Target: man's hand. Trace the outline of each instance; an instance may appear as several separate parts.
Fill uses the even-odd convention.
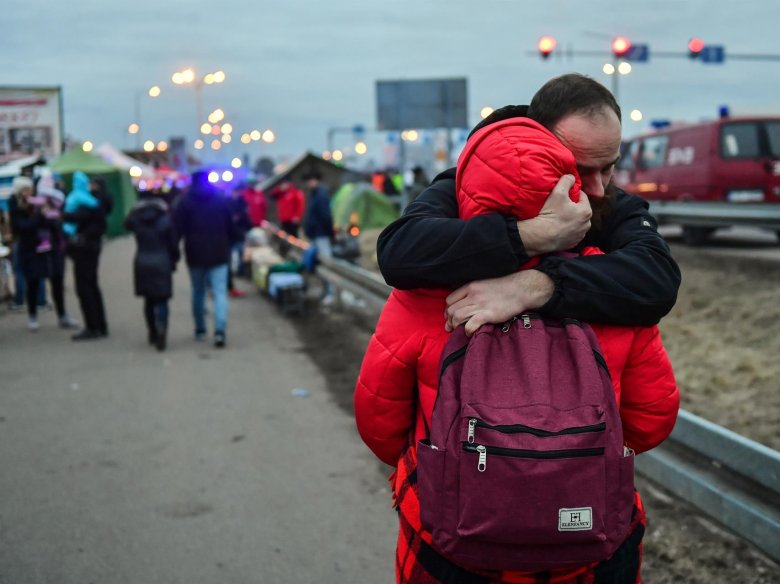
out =
[[[547,199],[539,215],[528,220],[518,221],[518,229],[527,254],[532,257],[541,254],[570,249],[575,246],[583,239],[590,227],[590,221],[592,214],[590,203],[587,196],[581,192],[579,202],[575,203],[569,198],[569,191],[574,184],[574,177],[570,175],[563,175]]]
[[[447,297],[446,322],[445,329],[451,331],[465,321],[467,335],[471,335],[481,326],[486,323],[497,324],[504,322],[523,312],[543,306],[551,297],[554,291],[554,282],[545,274],[532,268],[499,278],[472,282],[457,289]]]

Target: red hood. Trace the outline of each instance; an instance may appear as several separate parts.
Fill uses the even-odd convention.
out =
[[[547,197],[563,174],[572,174],[575,178],[575,183],[570,192],[570,198],[578,202],[581,184],[573,154],[548,130],[529,118],[510,118],[487,126],[475,133],[468,141],[458,160],[456,178],[456,189],[461,217],[465,219],[477,215],[495,212],[521,219],[528,219],[538,215]]]

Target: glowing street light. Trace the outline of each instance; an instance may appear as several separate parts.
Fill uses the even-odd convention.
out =
[[[641,111],[637,109],[635,109],[630,112],[630,119],[635,122],[639,122],[643,119],[643,115]]]
[[[337,149],[333,151],[331,155],[333,160],[338,161],[339,161],[343,159],[343,155],[342,151]]]
[[[128,133],[132,134],[134,135],[139,133],[140,129],[140,128],[139,124],[134,122],[135,123],[131,123],[128,127]]]
[[[188,68],[184,70],[176,72],[171,77],[172,82],[177,85],[193,85],[196,95],[197,121],[199,125],[203,119],[202,89],[204,85],[210,85],[224,82],[226,77],[224,71],[220,70],[207,74],[199,78],[192,68]],[[222,118],[215,121],[221,121],[224,117],[224,113],[221,109],[216,111],[222,112]]]
[[[361,155],[362,155],[366,154],[368,149],[366,143],[361,141],[360,141],[355,144],[355,150],[356,154]]]
[[[241,168],[242,164],[242,160],[240,158],[236,157],[234,158],[233,158],[231,162],[231,166],[236,169]]]
[[[155,85],[151,87],[148,91],[148,95],[151,97],[158,97],[161,93],[161,89],[160,87]]]
[[[230,143],[232,140],[231,134],[223,133],[221,137],[221,141],[226,144]]]
[[[209,114],[208,121],[215,124],[221,121],[225,118],[225,114],[222,109],[218,108]]]
[[[148,140],[144,142],[143,147],[144,151],[149,152],[150,152],[154,151],[155,147],[155,145],[153,141],[152,140]]]
[[[260,140],[262,136],[262,133],[258,130],[252,130],[250,134],[250,136],[251,140],[256,141]]]
[[[165,152],[168,148],[168,144],[164,141],[159,141],[156,147],[158,151],[163,152]]]
[[[405,130],[401,132],[401,140],[408,142],[415,142],[419,137],[419,133],[415,130]]]
[[[267,143],[273,143],[275,140],[275,135],[273,131],[269,129],[270,130],[265,130],[262,134],[262,140]]]
[[[221,148],[222,144],[219,139],[213,139],[211,143],[211,149],[214,150],[218,150]]]
[[[244,144],[249,144],[252,140],[252,139],[249,133],[245,133],[241,135],[240,141]]]
[[[233,130],[233,128],[231,124],[230,123],[226,123],[221,126],[221,130],[223,134],[231,134]]]
[[[606,75],[612,76],[612,92],[616,100],[618,100],[618,79],[619,75],[627,75],[631,73],[632,67],[630,63],[621,60],[619,63],[607,63],[603,65],[602,70]]]
[[[482,119],[486,119],[489,115],[493,113],[494,110],[495,109],[489,106],[484,106],[480,111],[480,115]]]
[[[84,152],[90,152],[93,150],[94,146],[92,142],[90,141],[86,141],[82,144],[82,148]]]
[[[212,132],[212,128],[211,124],[207,123],[204,122],[200,127],[200,132],[205,135],[209,134]]]
[[[138,178],[142,176],[143,173],[141,168],[138,166],[134,165],[130,167],[129,172],[130,176],[134,178]]]
[[[204,148],[204,141],[200,139],[196,139],[194,143],[194,148],[198,150],[200,150]]]

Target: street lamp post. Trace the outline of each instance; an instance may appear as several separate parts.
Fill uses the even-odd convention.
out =
[[[128,128],[128,132],[136,135],[136,149],[141,150],[141,135],[140,133],[143,127],[141,115],[141,99],[144,92],[136,91],[134,95],[134,121]],[[150,97],[155,98],[159,96],[161,92],[160,87],[155,85],[148,89],[145,93]]]
[[[226,76],[224,71],[220,70],[207,74],[202,77],[198,77],[193,69],[189,68],[182,71],[174,73],[171,78],[174,84],[179,85],[193,85],[196,97],[196,111],[197,119],[196,128],[199,128],[203,120],[203,113],[202,90],[203,86],[221,83],[225,81]]]

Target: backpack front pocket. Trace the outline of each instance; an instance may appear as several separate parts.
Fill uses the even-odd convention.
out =
[[[489,410],[483,407],[465,406],[463,413],[464,430],[460,463],[460,479],[458,533],[461,537],[506,544],[569,543],[603,541],[606,537],[604,530],[606,477],[605,462],[605,428],[602,411],[589,406],[548,416],[554,422],[546,423],[543,419],[553,408],[535,405],[528,408]]]

